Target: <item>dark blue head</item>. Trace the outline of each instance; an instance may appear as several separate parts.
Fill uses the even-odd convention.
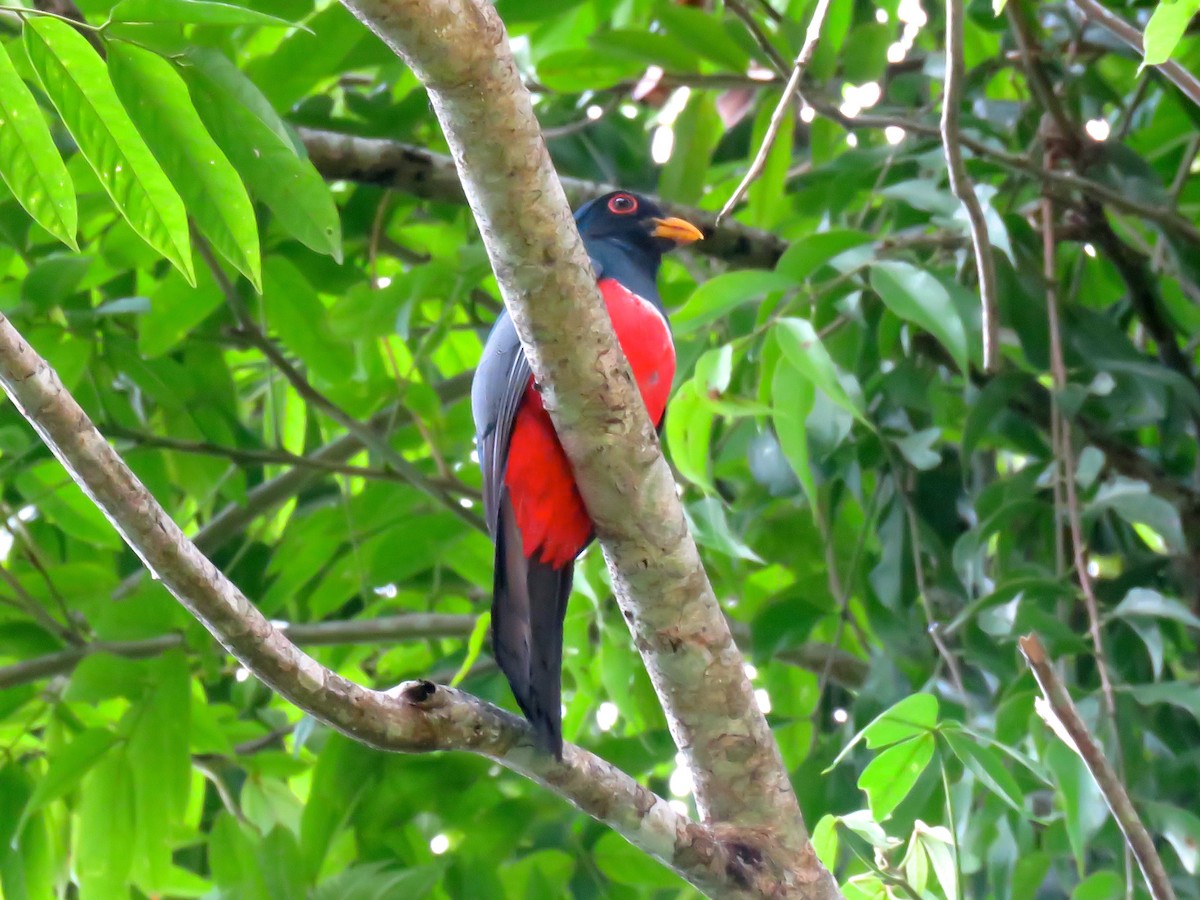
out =
[[[630,290],[657,303],[658,297],[656,281],[663,254],[681,244],[690,243],[703,237],[699,229],[682,219],[666,216],[657,205],[643,197],[626,191],[617,191],[592,200],[580,207],[575,213],[576,224],[599,277],[614,278]]]

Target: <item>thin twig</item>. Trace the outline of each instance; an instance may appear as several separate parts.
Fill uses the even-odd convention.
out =
[[[790,77],[790,67],[785,59],[740,0],[725,0],[725,8],[731,12],[741,21],[780,77],[785,80]]]
[[[81,643],[82,639],[72,628],[68,611],[64,608],[63,612],[67,624],[58,623],[36,598],[32,597],[16,577],[8,569],[6,565],[0,562],[0,577],[11,589],[18,599],[12,605],[28,614],[50,633],[71,644]]]
[[[1057,721],[1048,721],[1051,729],[1074,749],[1082,759],[1104,797],[1137,861],[1152,897],[1156,900],[1173,900],[1176,896],[1151,837],[1142,823],[1124,786],[1099,745],[1088,731],[1066,688],[1058,677],[1038,637],[1033,633],[1019,639],[1020,648],[1043,693],[1045,700]]]
[[[753,182],[761,173],[794,97],[798,93],[803,74],[816,50],[824,20],[832,0],[818,0],[807,30],[804,43],[793,65],[792,71],[778,103],[772,114],[759,149],[745,176],[715,218],[718,225],[742,199]]]
[[[313,386],[301,372],[293,366],[258,326],[249,314],[236,289],[223,270],[205,241],[195,238],[195,244],[225,296],[245,336],[287,380],[304,401],[356,436],[410,484],[420,490],[477,530],[486,532],[486,526],[478,515],[465,508],[443,488],[433,482],[390,446],[386,440],[371,428],[350,415]]]
[[[285,623],[276,626],[288,639],[301,646],[322,646],[363,643],[378,643],[435,638],[467,638],[475,626],[475,616],[460,614],[410,613],[379,617],[372,619],[289,624]],[[108,642],[97,641],[0,667],[0,690],[70,672],[86,657],[100,653],[130,659],[146,659],[186,645],[185,636],[179,632],[137,640]]]
[[[926,619],[928,635],[939,657],[945,664],[951,680],[963,703],[967,704],[968,698],[958,661],[950,650],[944,639],[944,630],[933,609],[925,576],[919,522],[906,485],[901,484],[899,478],[900,470],[889,450],[888,455],[892,468],[898,499],[904,509],[910,533],[911,554],[919,600]]]
[[[1039,104],[1052,118],[1060,138],[1064,142],[1066,154],[1073,160],[1080,148],[1079,130],[1065,110],[1039,61],[1039,47],[1020,0],[1012,0],[1005,7],[1026,73],[1028,82]]]
[[[999,362],[999,334],[997,288],[994,260],[984,212],[966,168],[962,154],[959,116],[964,69],[963,52],[963,0],[946,0],[945,79],[941,125],[941,136],[952,190],[967,213],[977,269],[981,302],[983,345],[983,370],[989,373],[995,372]]]
[[[1098,603],[1089,570],[1076,485],[1076,470],[1070,423],[1059,411],[1057,403],[1067,385],[1057,293],[1053,209],[1051,198],[1042,197],[1043,252],[1043,274],[1045,283],[1050,351],[1051,376],[1054,389],[1052,394],[1053,416],[1058,418],[1058,435],[1060,452],[1058,477],[1062,480],[1071,539],[1074,564],[1084,598],[1097,669],[1099,673],[1106,710],[1115,727],[1116,706],[1101,631]]]
[[[360,466],[293,453],[280,448],[240,448],[203,441],[191,441],[168,437],[140,431],[109,422],[104,425],[105,431],[115,437],[122,438],[136,445],[168,450],[188,454],[220,457],[241,465],[283,465],[309,468],[324,472],[368,479],[407,483],[407,479],[393,470]]]

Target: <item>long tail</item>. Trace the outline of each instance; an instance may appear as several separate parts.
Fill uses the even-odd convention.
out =
[[[521,538],[507,489],[501,495],[497,533],[492,613],[493,649],[496,661],[508,680],[516,700],[537,734],[539,746],[562,759],[561,672],[564,616],[572,584],[573,564],[556,569],[536,559],[525,558]]]

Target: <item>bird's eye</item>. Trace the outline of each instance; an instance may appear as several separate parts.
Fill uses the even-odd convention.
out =
[[[615,214],[626,215],[636,212],[638,204],[635,198],[627,194],[618,194],[609,200],[608,205],[609,210]]]

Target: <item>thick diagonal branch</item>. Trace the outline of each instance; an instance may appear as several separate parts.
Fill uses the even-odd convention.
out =
[[[102,436],[47,363],[23,339],[7,319],[0,314],[0,385],[57,458],[157,578],[231,653],[267,685],[300,708],[356,740],[382,750],[413,752],[459,749],[479,753],[546,786],[625,836],[631,843],[663,862],[700,889],[724,897],[769,896],[778,886],[778,873],[747,856],[741,844],[674,812],[666,802],[611,765],[569,744],[562,763],[535,749],[532,735],[525,721],[459,691],[423,681],[408,682],[387,693],[367,689],[320,665],[275,628],[254,606],[187,538]]]
[[[507,43],[505,29],[491,4],[477,0],[345,0],[347,6],[389,44],[423,81],[445,134],[502,292],[608,558],[616,593],[693,777],[698,806],[707,821],[760,829],[794,868],[799,896],[836,896],[836,886],[815,858],[782,760],[689,533],[673,479],[602,304],[586,254]]]

